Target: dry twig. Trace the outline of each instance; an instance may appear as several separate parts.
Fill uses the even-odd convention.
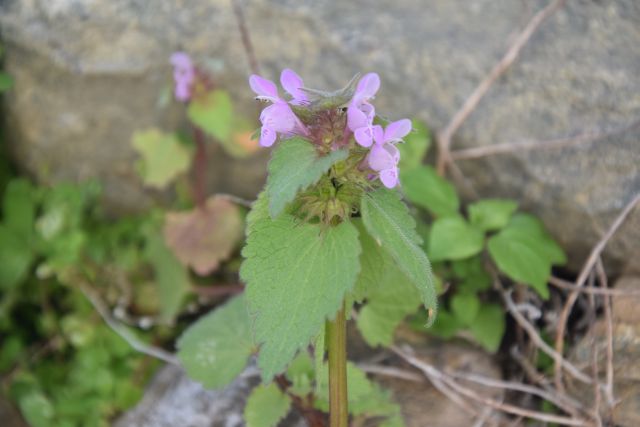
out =
[[[593,248],[578,277],[575,284],[576,288],[582,288],[588,276],[591,272],[609,240],[618,229],[635,206],[640,200],[640,192],[626,206],[612,224],[605,234]],[[571,292],[559,317],[558,322],[555,340],[554,365],[554,379],[557,389],[562,389],[562,365],[564,345],[564,337],[568,318],[572,308],[579,295],[578,289],[576,289]]]
[[[605,395],[609,406],[612,410],[617,403],[614,395],[613,385],[614,381],[613,358],[614,354],[613,345],[613,322],[612,315],[611,298],[605,295],[604,302],[604,311],[606,326],[606,335],[607,339],[606,354],[606,372]],[[608,285],[608,281],[601,258],[599,258],[596,266],[596,270],[600,285],[604,289],[606,289]]]
[[[488,91],[493,84],[514,62],[523,48],[540,25],[559,8],[564,4],[566,0],[553,0],[543,9],[534,15],[522,32],[518,35],[505,54],[501,59],[475,89],[456,113],[443,131],[438,134],[438,149],[437,170],[443,176],[447,165],[451,161],[450,148],[452,137],[468,117],[475,109],[483,97]]]
[[[259,66],[245,19],[244,14],[240,0],[232,0],[232,5],[241,37],[244,50],[248,60],[250,68],[253,74],[260,74]]]
[[[635,297],[640,297],[640,290],[622,289],[596,288],[583,287],[579,288],[572,283],[554,276],[549,277],[549,283],[556,287],[561,289],[580,292],[588,294],[612,296]]]

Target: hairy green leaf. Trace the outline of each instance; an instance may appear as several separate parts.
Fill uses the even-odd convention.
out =
[[[269,200],[269,211],[273,219],[281,213],[286,205],[293,200],[298,192],[317,182],[326,171],[337,162],[345,159],[348,155],[348,150],[338,150],[320,158],[313,144],[299,137],[295,137],[280,143],[274,150],[268,166],[269,175],[267,180],[266,189]]]
[[[439,176],[433,168],[428,166],[421,166],[407,171],[401,172],[401,181],[403,191],[407,199],[416,205],[426,209],[436,216],[441,217],[450,215],[454,215],[458,213],[460,203],[455,188],[450,182]]]
[[[460,216],[453,216],[438,219],[433,223],[429,237],[429,254],[434,261],[463,259],[477,254],[482,251],[484,240],[484,234],[479,230],[470,225]]]
[[[196,98],[190,103],[187,112],[189,119],[198,126],[210,135],[221,141],[225,141],[230,138],[233,124],[233,106],[228,93],[222,90],[214,90]]]
[[[418,290],[425,306],[431,314],[432,323],[437,307],[436,293],[429,260],[420,246],[422,242],[415,229],[415,222],[409,214],[406,206],[400,199],[396,192],[382,188],[370,193],[365,194],[362,199],[361,206],[362,218],[367,230],[391,256],[401,270]]]
[[[469,205],[468,209],[470,222],[477,227],[484,231],[489,231],[498,230],[506,226],[518,206],[517,202],[511,200],[497,199],[486,199]]]
[[[178,176],[186,171],[189,167],[191,162],[192,150],[187,146],[181,143],[175,134],[164,133],[156,129],[151,129],[143,132],[136,132],[133,137],[132,143],[134,148],[142,158],[139,164],[140,173],[145,184],[152,187],[163,189]]]
[[[407,171],[415,168],[419,166],[426,155],[431,144],[431,135],[429,130],[425,124],[421,121],[413,119],[412,124],[412,132],[407,135],[404,139],[404,143],[396,145],[401,155],[399,166],[400,171]]]
[[[361,272],[356,283],[356,292],[359,302],[366,298],[367,304],[360,310],[356,324],[366,342],[372,346],[392,344],[394,331],[406,316],[416,311],[420,305],[420,294],[403,272],[399,270],[390,255],[359,225],[362,252],[360,260],[362,268]]]
[[[178,356],[188,375],[208,388],[221,388],[230,383],[245,367],[254,347],[251,336],[250,323],[243,295],[234,298],[223,306],[215,309],[199,319],[184,332],[177,342]]]
[[[283,393],[274,382],[268,385],[259,385],[253,389],[248,398],[244,411],[244,417],[247,427],[275,427],[281,419],[285,417],[290,410],[291,402],[290,398]]]
[[[498,349],[505,331],[505,314],[503,309],[500,305],[494,304],[483,304],[480,308],[475,319],[470,326],[471,332],[476,340],[489,352],[494,352]]]
[[[330,227],[314,224],[301,224],[294,217],[285,214],[275,220],[264,219],[254,223],[242,254],[245,258],[241,268],[241,277],[247,284],[246,292],[249,308],[253,317],[257,343],[262,344],[258,361],[265,383],[282,371],[295,355],[296,351],[306,345],[318,334],[327,318],[332,318],[341,306],[346,293],[351,291],[360,268],[359,261],[360,248],[357,229],[350,223],[346,222],[334,227]]]

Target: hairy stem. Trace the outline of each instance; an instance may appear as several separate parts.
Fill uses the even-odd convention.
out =
[[[329,391],[330,413],[330,427],[348,427],[347,373],[346,368],[346,321],[344,307],[337,314],[335,320],[327,322],[326,331],[326,339],[328,350],[329,372]]]

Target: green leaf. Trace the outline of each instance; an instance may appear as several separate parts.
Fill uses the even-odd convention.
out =
[[[349,413],[355,416],[364,415],[368,417],[393,417],[400,416],[400,407],[391,400],[391,395],[375,383],[369,380],[364,372],[351,362],[347,362],[347,378],[348,400]],[[317,378],[318,384],[315,404],[318,409],[328,412],[329,408],[328,369],[328,364],[324,363],[321,368],[317,373]]]
[[[208,388],[220,388],[226,386],[240,374],[245,367],[248,359],[253,352],[254,346],[251,337],[250,322],[243,295],[232,299],[223,306],[215,309],[199,319],[187,329],[177,341],[178,356],[188,375]]]
[[[535,235],[517,228],[508,227],[489,239],[488,248],[490,255],[500,270],[513,280],[531,285],[544,299],[548,298],[549,294],[547,282],[551,272],[551,261],[545,250],[545,245],[543,237]]]
[[[458,320],[463,324],[468,326],[475,320],[480,308],[480,301],[476,295],[472,293],[456,293],[451,299],[451,309]]]
[[[398,267],[402,271],[418,290],[425,306],[431,314],[431,322],[437,309],[437,298],[429,260],[420,246],[422,242],[415,229],[415,222],[409,214],[406,206],[395,192],[382,188],[364,195],[361,204],[361,210],[363,221],[367,230],[393,258]]]
[[[3,203],[3,210],[4,224],[8,227],[26,237],[30,236],[33,232],[35,215],[35,190],[31,184],[25,179],[16,179],[9,182],[5,191]]]
[[[5,289],[12,288],[24,280],[32,263],[34,255],[28,241],[23,235],[0,223],[0,289]]]
[[[225,141],[230,138],[233,125],[233,106],[228,93],[222,90],[214,90],[196,98],[190,103],[187,112],[189,119],[195,124],[201,128],[210,135],[222,141]]]
[[[275,375],[282,372],[295,355],[296,351],[308,344],[320,331],[326,319],[333,317],[343,303],[345,294],[352,289],[360,268],[358,259],[360,252],[357,229],[350,223],[346,222],[334,227],[299,223],[294,217],[285,214],[274,220],[268,219],[255,222],[242,254],[245,258],[240,271],[241,277],[247,284],[246,293],[251,314],[255,320],[254,325],[257,343],[262,344],[259,355],[258,364],[262,371],[262,376],[266,383]]]
[[[434,261],[463,259],[477,254],[481,252],[484,244],[484,234],[479,230],[470,225],[460,216],[438,218],[433,224],[429,237],[429,255]]]
[[[404,143],[397,145],[401,156],[399,166],[400,171],[406,171],[418,167],[422,162],[431,144],[431,135],[429,130],[425,124],[421,121],[413,119],[412,124],[412,132],[407,135],[404,139]]]
[[[298,192],[317,182],[324,173],[337,162],[345,159],[348,155],[348,150],[338,150],[320,158],[313,144],[299,137],[294,137],[279,144],[274,150],[268,166],[269,175],[267,179],[266,190],[269,200],[269,208],[270,214],[274,218],[280,214],[288,203],[292,201]]]
[[[0,72],[0,92],[4,92],[7,91],[12,88],[14,84],[14,80],[13,77],[8,74],[4,72]]]
[[[55,411],[52,403],[42,392],[34,391],[20,398],[19,403],[20,411],[30,426],[35,427],[46,427],[54,425],[54,419]]]
[[[285,417],[290,410],[291,402],[290,398],[283,393],[274,382],[268,385],[259,385],[253,389],[248,398],[244,412],[244,417],[247,427],[275,427],[281,419]]]
[[[365,297],[368,303],[360,310],[356,324],[366,342],[372,346],[383,345],[388,346],[392,344],[394,331],[406,316],[417,311],[420,304],[420,294],[407,277],[397,268],[395,263],[388,253],[364,230],[359,226],[362,251],[360,260],[362,269],[356,284],[356,292],[361,302]]]
[[[151,233],[147,238],[146,257],[153,266],[159,294],[162,318],[166,321],[170,321],[178,312],[182,304],[183,300],[191,285],[188,273],[186,269],[178,260],[167,246],[160,235]]]
[[[402,188],[407,199],[416,205],[428,210],[434,215],[440,217],[457,214],[458,212],[460,203],[454,186],[448,181],[438,175],[434,169],[428,166],[421,166],[410,170],[401,172],[401,178]]]
[[[470,330],[476,340],[489,352],[495,352],[499,348],[505,329],[505,314],[503,309],[500,305],[494,304],[483,304],[480,309],[476,317],[470,326]]]
[[[456,278],[461,279],[461,282],[457,284],[457,288],[461,291],[472,292],[478,292],[490,289],[491,287],[491,277],[484,267],[480,255],[460,260],[452,261],[452,267],[453,273]]]
[[[190,167],[192,155],[192,150],[180,141],[176,135],[164,133],[156,129],[152,129],[142,132],[136,132],[133,137],[132,142],[133,147],[141,157],[141,161],[139,165],[141,176],[146,185],[160,189],[164,188],[178,176]]]
[[[472,204],[468,207],[470,223],[485,231],[491,231],[498,230],[506,226],[518,206],[517,202],[511,200],[497,199],[487,199]]]
[[[305,397],[314,391],[313,383],[315,378],[314,362],[308,352],[302,351],[296,356],[287,369],[286,376],[291,383],[290,387],[288,387],[287,391],[301,397]]]
[[[520,213],[513,216],[509,224],[509,228],[518,229],[530,235],[535,236],[540,253],[544,255],[552,265],[562,265],[566,263],[567,259],[566,255],[562,249],[547,232],[542,221],[532,215],[523,213]]]
[[[428,331],[428,333],[444,339],[449,339],[455,336],[455,335],[462,327],[457,317],[444,309],[440,309],[437,317],[432,327]],[[415,330],[422,330],[424,323],[424,319],[419,316],[411,323]]]

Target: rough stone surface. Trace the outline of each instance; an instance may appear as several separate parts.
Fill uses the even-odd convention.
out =
[[[121,0],[5,0],[0,2],[0,24],[6,50],[6,69],[16,77],[15,90],[6,98],[8,129],[16,155],[23,167],[41,180],[82,179],[95,175],[105,182],[110,205],[121,209],[141,206],[146,200],[132,166],[134,157],[128,142],[133,131],[153,125],[172,130],[184,117],[180,107],[157,108],[157,97],[169,82],[168,55],[179,47],[187,50],[216,73],[216,80],[233,94],[247,112],[253,112],[246,80],[249,71],[230,3],[226,0]],[[306,76],[309,87],[340,88],[356,71],[379,71],[383,82],[377,105],[380,111],[394,117],[420,116],[435,129],[442,129],[454,112],[502,54],[515,34],[546,0],[438,0],[427,3],[414,0],[392,0],[340,2],[327,1],[258,0],[246,3],[245,12],[263,74],[272,78],[286,65]],[[606,132],[626,126],[640,117],[640,56],[632,54],[640,44],[640,4],[637,0],[572,0],[539,29],[512,68],[494,86],[454,139],[454,148],[565,137],[592,131]],[[572,268],[576,269],[597,239],[640,186],[639,128],[571,147],[503,154],[459,163],[482,196],[507,196],[519,199],[523,208],[537,213],[569,252]],[[233,163],[218,151],[212,154],[210,188],[251,196],[263,184],[265,155]],[[618,270],[624,260],[640,256],[640,210],[636,211],[607,249],[609,271]]]
[[[620,400],[613,412],[609,412],[606,405],[601,405],[601,411],[604,419],[610,419],[616,425],[625,426],[635,426],[640,425],[640,357],[640,313],[638,309],[639,297],[617,296],[612,298],[613,342],[614,357],[613,362],[614,381],[613,386],[614,397]],[[606,320],[600,319],[593,327],[593,337],[587,336],[575,346],[571,360],[580,366],[590,366],[592,358],[592,352],[596,349],[599,356],[598,372],[602,382],[606,377],[606,365],[605,358],[607,345]],[[630,276],[622,278],[615,283],[615,289],[637,291],[640,287],[640,276]],[[573,394],[588,405],[593,405],[593,391],[591,387],[578,384],[574,384],[577,388]]]
[[[141,402],[114,423],[114,427],[173,427],[178,426],[201,427],[240,427],[245,425],[242,415],[248,394],[252,387],[258,382],[257,371],[255,367],[250,367],[225,389],[216,391],[204,389],[201,385],[189,379],[183,370],[174,366],[166,366],[160,370],[149,386]]]

